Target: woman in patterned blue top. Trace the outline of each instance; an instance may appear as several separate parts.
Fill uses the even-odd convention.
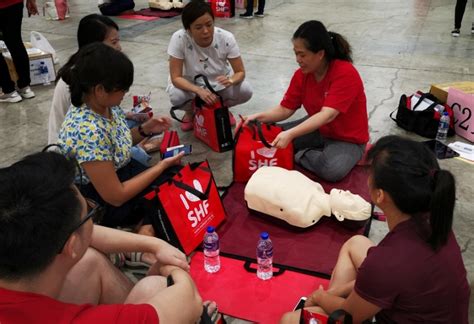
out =
[[[172,122],[168,117],[152,118],[138,127],[128,129],[124,113],[119,106],[125,94],[133,82],[133,64],[124,54],[102,43],[93,43],[82,48],[78,54],[76,62],[63,75],[70,88],[72,105],[67,114],[59,135],[59,143],[64,154],[74,157],[78,162],[83,173],[81,189],[84,196],[98,201],[107,207],[102,225],[114,227],[142,223],[139,233],[155,235],[151,224],[152,211],[146,208],[140,198],[145,190],[169,167],[179,163],[182,155],[166,159],[148,168],[131,159],[130,152],[132,145],[155,133],[159,133],[169,128]]]

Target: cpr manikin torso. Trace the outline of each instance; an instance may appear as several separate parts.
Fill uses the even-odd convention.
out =
[[[332,212],[340,222],[345,219],[356,220],[364,220],[370,217],[371,205],[362,198],[347,191],[333,189],[330,194],[326,194],[320,184],[310,179],[298,171],[292,171],[277,167],[262,167],[255,172],[247,183],[245,190],[245,199],[249,208],[285,221],[291,225],[303,228],[313,225],[324,216],[330,217]]]

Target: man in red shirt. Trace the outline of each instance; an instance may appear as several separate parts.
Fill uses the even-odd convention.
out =
[[[21,33],[21,28],[23,13],[23,0],[2,0],[0,3],[0,30],[3,34],[3,39],[10,53],[18,75],[17,85],[18,91],[15,90],[15,84],[11,79],[7,65],[4,57],[0,54],[0,86],[3,93],[0,97],[0,102],[11,102],[9,103],[19,102],[23,99],[29,99],[35,96],[34,92],[30,88],[30,67],[28,55],[22,40]],[[26,5],[29,16],[38,14],[36,0],[27,0]]]
[[[160,239],[111,229],[92,224],[101,210],[91,202],[87,202],[73,184],[76,171],[75,163],[54,152],[46,152],[31,155],[7,168],[0,169],[0,324],[13,323],[159,323],[190,323],[198,320],[202,311],[202,301],[188,272],[189,268],[184,254]],[[102,253],[141,251],[155,254],[157,261],[149,271],[149,275],[134,285]]]
[[[320,21],[307,21],[301,25],[293,35],[293,42],[296,59],[300,67],[294,74],[289,87],[280,105],[266,111],[248,116],[246,121],[257,120],[264,122],[277,122],[285,120],[294,114],[302,105],[308,114],[306,118],[282,125],[285,130],[277,136],[272,145],[278,148],[284,148],[293,141],[296,154],[295,161],[325,180],[335,182],[345,177],[361,158],[369,138],[366,99],[362,81],[352,62],[350,46],[342,36],[336,33],[328,32]]]

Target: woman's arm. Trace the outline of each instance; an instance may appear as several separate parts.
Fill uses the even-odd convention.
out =
[[[294,114],[295,110],[289,109],[279,105],[262,112],[246,116],[245,121],[247,124],[249,121],[256,120],[266,123],[272,123],[281,121],[285,120]]]
[[[296,138],[314,131],[318,129],[322,126],[329,123],[335,119],[339,113],[339,111],[335,109],[328,107],[323,107],[321,111],[310,117],[306,120],[300,124],[292,128],[282,132],[278,134],[278,135],[272,143],[272,146],[279,148],[284,148],[291,142]]]
[[[171,265],[179,267],[187,271],[189,270],[189,266],[186,260],[186,256],[179,250],[162,240],[154,237],[136,234],[109,228],[97,225],[94,225],[92,235],[91,246],[104,253],[121,252],[147,252],[156,256],[158,262],[162,265]]]
[[[169,59],[169,63],[170,75],[171,81],[175,87],[180,89],[186,91],[194,93],[198,96],[205,102],[208,104],[212,104],[217,100],[217,96],[207,89],[204,89],[194,84],[186,79],[182,76],[184,63],[184,59],[180,59],[170,56]]]
[[[228,87],[241,82],[245,79],[245,70],[243,62],[241,57],[236,57],[238,58],[228,59],[228,60],[232,68],[234,73],[233,75],[228,77],[226,76],[217,76],[216,81],[223,85],[223,86]]]
[[[84,162],[81,164],[94,187],[104,201],[114,206],[120,206],[138,194],[154,181],[164,170],[171,166],[179,163],[184,153],[179,154],[179,155],[165,159],[132,178],[124,182],[120,182],[112,162],[110,161],[98,161]]]

